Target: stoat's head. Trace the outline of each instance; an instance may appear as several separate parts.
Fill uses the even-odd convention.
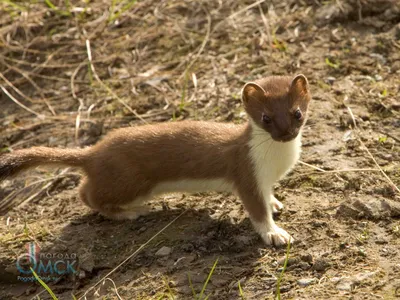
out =
[[[301,74],[294,77],[278,76],[267,77],[256,81],[247,83],[242,90],[242,99],[246,111],[253,122],[257,126],[268,132],[275,141],[286,142],[296,138],[305,122],[308,106],[311,99],[307,78]]]

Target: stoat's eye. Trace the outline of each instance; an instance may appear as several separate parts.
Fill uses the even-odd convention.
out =
[[[302,114],[301,110],[299,109],[298,109],[294,112],[294,116],[297,120],[301,120],[303,115]]]
[[[262,121],[266,124],[270,124],[271,122],[271,118],[265,114],[263,114],[262,117]]]

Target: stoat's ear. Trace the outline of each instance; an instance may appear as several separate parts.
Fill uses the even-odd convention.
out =
[[[250,82],[245,84],[242,91],[242,100],[244,104],[244,105],[248,105],[250,103],[254,101],[261,101],[264,96],[265,98],[266,94],[266,93],[264,89],[259,85],[258,84],[253,82]]]
[[[298,95],[304,95],[308,94],[309,90],[308,80],[307,79],[303,74],[300,74],[295,76],[291,83],[290,90],[292,92]]]

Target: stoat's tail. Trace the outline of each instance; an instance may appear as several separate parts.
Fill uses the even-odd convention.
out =
[[[48,165],[55,164],[80,167],[84,167],[88,159],[88,149],[66,149],[43,147],[34,147],[32,148],[19,150],[9,153],[0,155],[0,180],[15,175],[23,170],[41,165]]]

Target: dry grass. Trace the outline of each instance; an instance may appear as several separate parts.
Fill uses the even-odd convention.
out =
[[[188,74],[197,74],[201,94],[194,101],[198,110],[204,107],[203,99],[214,93],[212,83],[216,81],[227,81],[227,74],[214,74],[223,77],[216,79],[210,69],[219,68],[218,64],[226,64],[229,58],[250,54],[243,42],[253,38],[247,34],[255,16],[246,14],[248,10],[253,9],[257,5],[248,5],[244,2],[230,1],[221,6],[216,3],[206,2],[200,5],[179,2],[158,3],[151,1],[119,1],[86,3],[82,1],[22,3],[2,2],[0,68],[3,91],[26,112],[45,120],[62,121],[79,125],[99,117],[112,117],[115,123],[122,124],[151,121],[171,118],[174,112],[178,118],[183,112],[182,106],[189,98],[179,100],[181,91],[191,95],[194,86],[188,79]],[[148,89],[154,89],[166,103],[161,107],[155,107],[150,111],[144,111],[140,104]],[[214,49],[218,39],[223,36],[228,37],[229,49],[236,49],[230,53],[223,49]],[[232,93],[240,88],[243,78],[238,77],[233,83]],[[216,61],[215,51],[224,53],[221,63]],[[239,18],[241,26],[236,25]],[[240,64],[249,63],[247,59]],[[229,38],[234,32],[236,37]]]
[[[11,142],[2,142],[5,151],[46,143],[52,146],[85,146],[96,142],[102,133],[112,128],[164,121],[173,121],[185,118],[242,121],[239,92],[242,85],[246,80],[266,75],[267,66],[253,68],[260,63],[259,51],[267,51],[269,63],[277,63],[290,57],[286,53],[274,48],[271,38],[278,28],[279,17],[275,12],[276,7],[297,10],[299,16],[307,14],[304,7],[289,7],[287,3],[277,3],[236,1],[188,3],[179,1],[166,2],[113,0],[115,1],[55,1],[21,2],[5,1],[0,4],[0,87],[4,93],[2,101],[17,104],[19,108],[12,114],[4,115],[4,126],[0,125],[0,130]],[[42,186],[35,185],[26,197],[41,195]],[[14,136],[22,132],[35,134],[16,142],[12,142]],[[12,203],[15,197],[10,197],[8,203]]]

